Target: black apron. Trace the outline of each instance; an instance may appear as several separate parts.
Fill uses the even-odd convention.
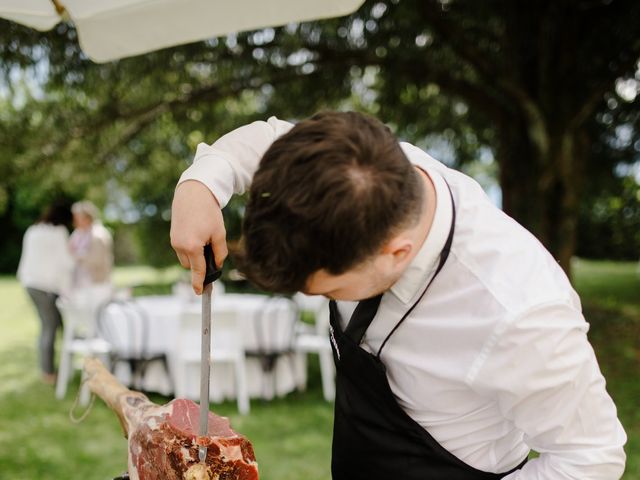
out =
[[[455,221],[455,207],[452,196],[453,218],[448,238],[441,254],[438,268],[418,299],[389,333],[375,355],[364,350],[359,346],[366,330],[376,314],[382,295],[359,302],[344,332],[341,328],[340,317],[335,301],[330,302],[330,325],[331,341],[336,367],[336,393],[332,456],[332,480],[496,480],[522,467],[526,461],[511,471],[499,474],[484,472],[469,466],[442,447],[431,435],[399,406],[387,380],[385,367],[380,358],[381,351],[391,336],[421,300],[447,259],[453,237]]]

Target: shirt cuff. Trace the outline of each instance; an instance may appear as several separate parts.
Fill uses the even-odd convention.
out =
[[[188,169],[184,171],[179,180],[178,185],[188,180],[195,180],[207,186],[219,203],[221,208],[225,207],[234,193],[235,178],[233,169],[229,163],[223,156],[216,154],[212,147],[204,143],[198,145],[196,156],[197,160]],[[212,150],[207,153],[207,149]]]

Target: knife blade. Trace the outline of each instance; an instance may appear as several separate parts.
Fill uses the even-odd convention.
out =
[[[208,432],[209,395],[210,385],[210,359],[211,337],[211,302],[213,282],[219,278],[221,274],[221,270],[217,269],[211,245],[204,246],[204,254],[206,266],[205,278],[203,283],[202,304],[201,352],[200,392],[199,419],[199,436],[203,437],[207,436]],[[198,456],[200,462],[205,463],[207,452],[207,446],[199,445]]]

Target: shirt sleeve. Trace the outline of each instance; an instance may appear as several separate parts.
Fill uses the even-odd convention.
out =
[[[249,188],[253,176],[263,155],[274,141],[292,128],[294,124],[271,117],[266,121],[257,121],[234,130],[219,139],[211,145],[203,143],[198,145],[193,164],[183,173],[178,183],[190,180],[198,180],[209,188],[217,199],[221,207],[225,206],[233,195],[243,193]]]
[[[523,433],[525,444],[541,454],[538,458],[531,460],[520,470],[503,478],[507,480],[618,480],[624,472],[626,435],[617,417],[616,407],[605,389],[605,381],[599,369],[595,355],[586,335],[588,325],[576,307],[554,303],[529,310],[508,324],[487,349],[483,363],[472,380],[472,386],[480,392],[497,399],[500,410]]]

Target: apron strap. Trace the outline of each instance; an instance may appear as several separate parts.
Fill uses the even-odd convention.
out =
[[[416,301],[397,323],[384,340],[376,353],[376,357],[379,358],[383,349],[390,338],[423,298],[425,294],[443,267],[449,255],[452,243],[455,228],[456,212],[455,204],[451,190],[447,182],[445,182],[449,191],[452,205],[452,217],[451,224],[448,236],[440,255],[440,260],[435,272],[426,286]]]

